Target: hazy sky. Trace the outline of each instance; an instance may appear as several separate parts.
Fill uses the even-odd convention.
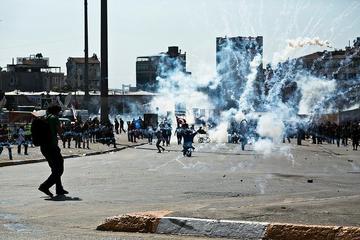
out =
[[[355,38],[360,35],[360,0],[180,0],[108,0],[109,74],[109,88],[120,88],[122,83],[135,85],[135,64],[137,56],[151,55],[166,51],[168,46],[176,45],[187,52],[188,68],[194,75],[203,74],[212,74],[215,70],[215,38],[222,36],[264,36],[264,62],[271,62],[275,53],[280,52],[286,47],[288,39],[294,39],[300,37],[318,38],[329,41],[336,48],[342,48]],[[84,0],[0,0],[0,66],[4,67],[14,58],[27,56],[41,52],[44,57],[49,57],[51,66],[62,66],[62,71],[66,73],[65,65],[68,57],[83,56],[84,43],[83,14]],[[100,58],[100,0],[88,0],[89,20],[89,55],[96,53]],[[321,47],[307,47],[293,52],[291,57],[326,49]]]

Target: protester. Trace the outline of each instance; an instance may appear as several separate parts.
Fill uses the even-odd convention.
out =
[[[151,145],[152,145],[153,135],[154,135],[154,131],[152,127],[153,126],[149,126],[147,130],[148,143]]]
[[[163,151],[165,151],[165,148],[160,145],[162,141],[164,141],[163,133],[161,129],[159,129],[156,131],[157,143],[156,141],[156,146],[158,150],[158,153],[161,153],[161,149]]]
[[[12,150],[11,145],[9,139],[8,133],[8,129],[6,124],[5,123],[2,127],[0,124],[0,155],[2,152],[4,147],[5,147],[9,150],[8,151],[9,160],[13,160],[12,154]]]
[[[120,118],[119,122],[120,120],[120,134],[121,134],[122,130],[125,134],[126,132],[124,128],[124,122],[122,118]]]
[[[49,136],[49,141],[44,141],[40,146],[41,153],[43,154],[47,161],[51,169],[51,174],[46,181],[41,184],[38,189],[42,192],[51,197],[53,196],[52,192],[49,189],[54,185],[56,185],[56,195],[63,195],[69,192],[64,189],[62,184],[61,177],[64,171],[64,160],[61,154],[60,149],[58,146],[58,139],[57,135],[61,133],[60,122],[58,116],[61,110],[61,106],[54,105],[47,108],[47,113],[46,120],[48,124],[48,129],[47,129]]]
[[[114,125],[116,134],[119,134],[119,130],[120,124],[116,117],[115,116]]]
[[[23,144],[24,148],[24,154],[27,155],[28,155],[28,145],[26,141],[25,140],[25,132],[22,126],[18,128],[17,133],[17,137],[16,142],[18,146],[17,149],[17,153],[20,154],[21,154],[21,147]]]
[[[178,126],[175,131],[174,135],[178,136],[177,137],[177,141],[178,145],[181,145],[182,141],[182,137],[183,133],[182,125],[180,124],[178,124]]]

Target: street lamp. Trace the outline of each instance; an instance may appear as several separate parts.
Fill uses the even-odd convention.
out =
[[[107,0],[101,0],[101,114],[100,118],[102,123],[108,122],[109,109],[108,106],[108,41],[107,36],[108,38],[107,27]]]

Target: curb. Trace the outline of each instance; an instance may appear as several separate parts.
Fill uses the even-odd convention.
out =
[[[95,230],[108,231],[135,232],[146,233],[181,235],[185,235],[203,237],[210,237],[255,240],[263,239],[266,240],[348,240],[360,240],[360,227],[327,226],[278,223],[239,221],[204,219],[177,217],[165,217],[173,212],[167,211],[159,211],[157,212],[152,212],[134,213],[111,217],[106,219],[104,223],[98,226]]]
[[[98,155],[113,152],[117,152],[123,150],[127,148],[135,147],[144,145],[147,143],[139,143],[141,144],[133,145],[121,145],[124,147],[119,147],[114,149],[102,151],[93,152],[84,154],[80,154],[66,155],[63,156],[64,159],[81,157]],[[27,164],[38,163],[46,161],[46,159],[44,158],[39,158],[39,159],[19,160],[9,160],[5,162],[0,162],[0,168],[3,167],[20,165]]]

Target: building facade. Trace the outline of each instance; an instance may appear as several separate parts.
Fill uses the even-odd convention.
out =
[[[276,69],[267,71],[267,82],[271,83],[272,79],[276,78],[280,79],[289,78],[288,81],[284,81],[282,92],[283,101],[285,102],[292,97],[297,90],[297,84],[293,80],[297,74],[311,75],[322,79],[335,80],[336,82],[336,90],[333,95],[329,100],[334,107],[339,110],[345,109],[354,105],[360,103],[360,37],[359,37],[353,41],[353,45],[345,47],[345,49],[336,49],[332,51],[325,51],[312,53],[295,59],[288,60],[278,65]],[[269,89],[272,88],[270,84]]]
[[[360,79],[360,36],[357,39],[353,41],[353,46],[347,46],[343,51],[342,49],[331,51],[316,52],[311,54],[300,57],[297,59],[297,65],[302,68],[307,70],[313,75],[323,78],[334,79],[338,80],[339,84],[347,80]]]
[[[136,86],[138,90],[153,92],[157,92],[159,85],[158,77],[165,78],[169,76],[173,71],[179,71],[190,74],[186,70],[186,53],[182,53],[177,46],[171,46],[166,53],[161,53],[157,55],[151,56],[142,56],[137,58],[136,63]]]
[[[254,103],[257,104],[260,102],[260,98],[264,81],[262,61],[263,55],[263,36],[251,37],[243,37],[239,36],[237,37],[220,37],[216,38],[216,67],[217,73],[220,83],[219,88],[217,89],[220,94],[220,109],[229,109],[234,107],[238,107],[237,101],[243,92],[249,78],[249,74],[253,71],[256,71],[256,74],[254,84]],[[252,69],[251,63],[255,60],[257,65]]]
[[[49,66],[49,58],[44,58],[40,53],[35,55],[31,55],[28,57],[18,57],[16,63],[8,64],[6,69],[8,70],[0,72],[0,84],[2,91],[11,91],[15,90],[35,92],[36,91],[49,91],[55,89],[60,89],[65,86],[65,80],[64,73],[61,72],[61,68],[57,67]]]
[[[66,81],[68,85],[73,90],[84,90],[85,82],[84,78],[85,66],[85,58],[79,57],[69,57],[66,64],[67,70],[67,77]],[[94,55],[88,59],[88,64],[89,70],[88,74],[89,82],[89,90],[100,90],[100,83],[101,77],[100,66],[100,62],[96,54],[92,54]]]

